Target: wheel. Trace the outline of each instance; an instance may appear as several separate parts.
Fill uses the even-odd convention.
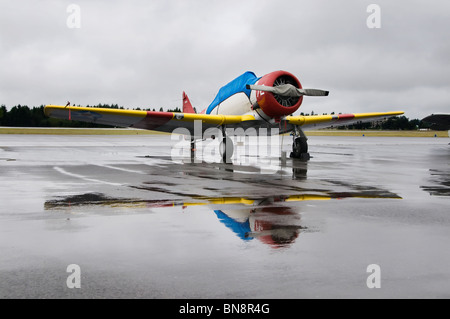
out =
[[[303,158],[308,152],[308,147],[306,138],[302,137],[297,137],[294,141],[293,145],[293,149],[291,154],[290,155],[291,158]]]

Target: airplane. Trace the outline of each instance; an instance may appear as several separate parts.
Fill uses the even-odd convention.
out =
[[[154,209],[170,207],[180,207],[184,211],[190,207],[207,206],[213,211],[218,220],[240,239],[244,241],[250,241],[256,238],[263,243],[275,248],[286,247],[293,243],[300,233],[309,232],[308,227],[299,225],[301,217],[296,205],[300,202],[338,200],[353,198],[375,199],[379,198],[390,199],[403,199],[396,194],[373,188],[368,191],[352,192],[324,192],[320,194],[316,192],[306,192],[289,195],[237,197],[233,196],[225,197],[194,196],[190,199],[168,200],[147,200],[128,198],[110,198],[101,193],[90,193],[78,195],[71,195],[66,198],[46,201],[44,205],[46,210],[65,208],[74,208],[78,206],[91,205],[119,208],[133,208]]]
[[[128,127],[166,132],[182,132],[191,140],[191,159],[195,157],[195,142],[203,139],[207,131],[213,129],[221,133],[222,139],[220,150],[224,162],[229,163],[234,149],[233,143],[228,135],[236,129],[254,129],[258,132],[266,132],[270,134],[273,128],[278,134],[291,133],[293,137],[292,151],[289,157],[300,159],[309,160],[307,138],[304,131],[335,126],[347,125],[359,122],[369,122],[403,114],[403,111],[389,112],[344,114],[332,115],[292,115],[300,108],[304,96],[329,96],[329,91],[318,89],[303,88],[298,78],[289,72],[280,70],[258,77],[255,73],[248,71],[239,76],[221,88],[209,106],[199,113],[195,111],[187,95],[183,91],[183,112],[163,112],[83,107],[55,105],[46,105],[44,109],[45,114],[50,117],[96,123],[122,127]],[[210,138],[215,139],[218,134],[208,134]]]

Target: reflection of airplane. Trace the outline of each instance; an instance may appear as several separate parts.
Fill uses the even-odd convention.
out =
[[[423,122],[431,124],[430,128],[436,130],[450,130],[450,114],[432,114],[422,119]],[[450,136],[450,131],[449,134]]]
[[[309,158],[306,137],[302,130],[325,128],[335,125],[341,125],[378,120],[397,115],[403,114],[403,112],[369,113],[329,115],[293,116],[294,112],[298,110],[303,100],[303,96],[328,96],[328,91],[313,89],[304,89],[297,78],[290,73],[283,71],[276,71],[258,78],[253,72],[246,72],[221,88],[212,103],[198,115],[194,110],[187,96],[183,92],[183,113],[145,111],[46,105],[45,110],[46,116],[124,127],[130,127],[167,132],[172,132],[177,129],[176,133],[180,133],[190,136],[191,142],[192,157],[195,149],[195,140],[222,135],[221,149],[224,160],[228,160],[232,157],[233,148],[232,141],[226,135],[233,135],[235,129],[256,129],[259,134],[270,133],[272,129],[277,129],[279,134],[293,132],[294,140],[291,157],[298,158]]]
[[[312,201],[351,198],[384,198],[401,199],[396,194],[375,190],[370,191],[337,193],[332,193],[325,195],[303,193],[305,194],[271,196],[267,197],[208,197],[198,196],[189,201],[155,200],[146,200],[119,198],[111,198],[99,193],[92,193],[70,196],[61,200],[50,200],[45,203],[45,209],[52,209],[90,205],[132,208],[158,208],[180,206],[184,209],[188,207],[206,205],[215,207],[214,212],[220,221],[242,240],[246,241],[256,238],[262,242],[276,248],[281,247],[286,247],[293,243],[301,231],[305,231],[308,228],[300,225],[300,215],[291,203],[306,201]]]
[[[230,229],[242,240],[247,241],[256,238],[262,242],[269,245],[274,248],[285,247],[293,243],[301,231],[304,231],[308,228],[299,225],[300,219],[300,214],[295,210],[290,207],[284,206],[270,206],[266,207],[251,209],[237,209],[215,210],[214,211],[220,222]]]
[[[194,196],[192,201],[185,201],[181,200],[177,201],[169,200],[148,200],[120,198],[111,198],[99,193],[90,193],[70,196],[61,200],[52,200],[45,202],[45,209],[51,209],[65,207],[71,207],[89,205],[111,206],[118,207],[135,207],[156,208],[180,206],[184,208],[192,206],[217,205],[241,205],[259,207],[273,204],[273,203],[327,200],[349,198],[382,198],[401,199],[397,194],[375,191],[349,192],[331,193],[327,195],[313,194],[309,194],[283,195],[267,197],[216,197]]]

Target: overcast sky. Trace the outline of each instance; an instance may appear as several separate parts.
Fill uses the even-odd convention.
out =
[[[248,70],[260,76],[275,70],[286,70],[296,75],[304,87],[330,89],[330,97],[306,97],[299,112],[363,112],[404,110],[409,118],[421,118],[431,113],[450,113],[450,1],[358,0],[331,1],[327,0],[238,0],[121,1],[0,0],[0,102],[9,108],[18,104],[33,106],[44,104],[64,104],[68,101],[81,105],[102,103],[115,104],[130,108],[173,108],[181,105],[181,92],[185,91],[198,111],[208,106],[221,86]],[[381,28],[367,28],[367,7],[374,2],[381,8]],[[74,11],[66,12],[72,2],[80,7],[80,28],[70,28]]]

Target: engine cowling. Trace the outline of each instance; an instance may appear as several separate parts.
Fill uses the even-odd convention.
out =
[[[303,96],[298,97],[290,96],[282,96],[269,92],[259,91],[255,91],[255,96],[256,102],[259,107],[268,117],[275,118],[279,118],[294,113],[300,106],[303,100]],[[276,71],[263,76],[256,84],[259,85],[270,86],[274,87],[285,84],[290,84],[300,89],[302,88],[300,81],[291,73],[284,71]]]

